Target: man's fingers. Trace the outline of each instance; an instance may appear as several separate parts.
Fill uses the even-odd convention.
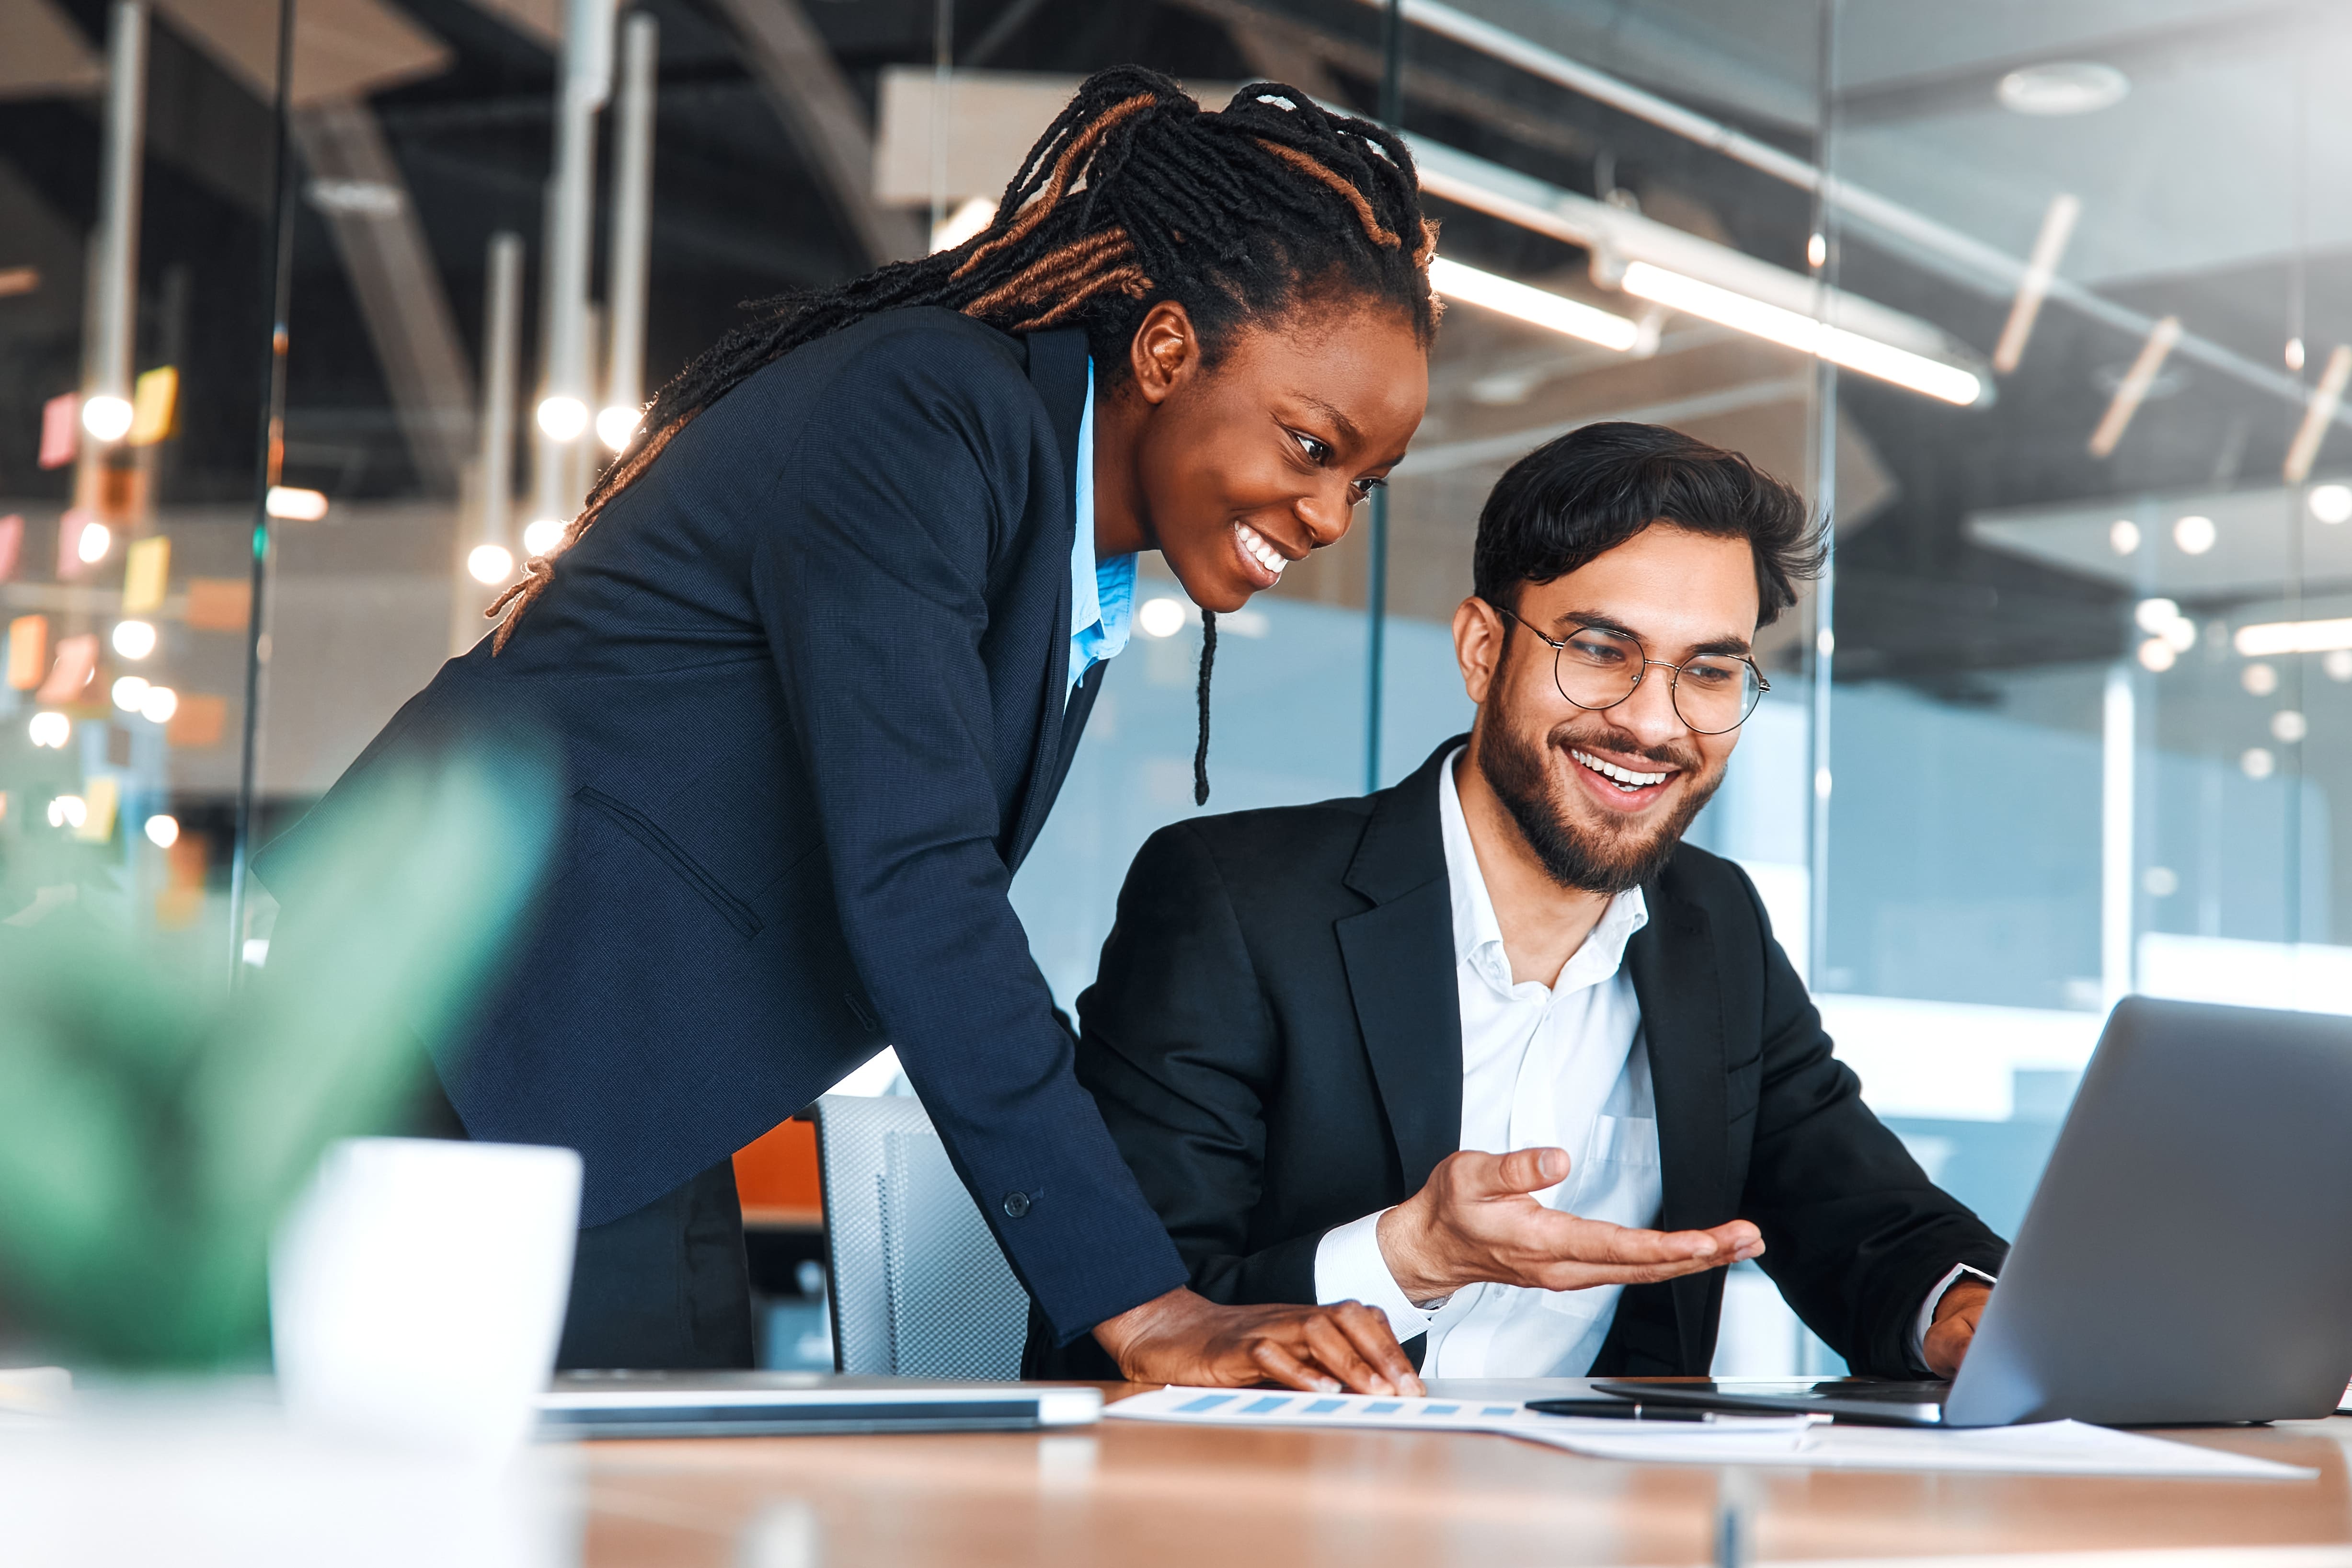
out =
[[[1494,1197],[1540,1191],[1566,1179],[1572,1168],[1567,1152],[1555,1146],[1517,1150],[1500,1156],[1484,1155],[1466,1162],[1467,1198]]]

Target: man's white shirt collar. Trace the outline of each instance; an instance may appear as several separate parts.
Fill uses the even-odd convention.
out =
[[[1457,964],[1468,962],[1500,996],[1508,997],[1514,989],[1509,959],[1458,793],[1454,773],[1467,747],[1451,753],[1440,767],[1439,811],[1452,904],[1452,924]],[[1638,885],[1615,896],[1581,946],[1567,962],[1550,988],[1564,992],[1605,981],[1620,970],[1626,944],[1647,922],[1646,902]]]

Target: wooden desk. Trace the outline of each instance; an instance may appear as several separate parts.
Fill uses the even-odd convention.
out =
[[[1513,1568],[1525,1564],[1696,1564],[1712,1561],[1717,1470],[1593,1460],[1496,1436],[1207,1428],[1111,1421],[1069,1433],[637,1442],[589,1445],[588,1568],[736,1568],[739,1532],[767,1505],[803,1500],[818,1516],[824,1568],[1113,1564],[1125,1568],[1241,1568],[1246,1564]],[[2196,1481],[1754,1469],[1752,1529],[1760,1561],[2109,1549],[2352,1543],[2352,1498],[2345,1461],[2352,1418],[2276,1427],[2196,1431],[2174,1436],[2319,1469],[2316,1482]]]

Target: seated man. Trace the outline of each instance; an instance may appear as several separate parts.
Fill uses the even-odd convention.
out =
[[[1381,1311],[1428,1376],[1703,1375],[1713,1358],[1725,1264],[1755,1257],[1804,1321],[1863,1375],[1950,1375],[1965,1353],[2006,1244],[1928,1178],[1864,1104],[1739,867],[1679,841],[1716,788],[1764,682],[1750,656],[1754,632],[1790,605],[1822,549],[1801,497],[1741,458],[1666,429],[1619,423],[1587,427],[1536,450],[1503,476],[1479,519],[1473,595],[1454,613],[1454,646],[1476,721],[1401,784],[1366,798],[1191,820],[1155,833],[1130,869],[1096,985],[1081,998],[1078,1071],[1205,1296],[1223,1302],[1364,1302]],[[1033,1344],[1034,1371],[1107,1375]]]

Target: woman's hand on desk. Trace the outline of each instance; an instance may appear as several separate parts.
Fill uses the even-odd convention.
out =
[[[1097,1325],[1093,1333],[1129,1381],[1231,1387],[1269,1381],[1304,1391],[1420,1395],[1424,1389],[1381,1313],[1352,1301],[1328,1306],[1282,1305],[1223,1306],[1181,1288]]]
[[[1923,1341],[1923,1355],[1933,1375],[1944,1379],[1955,1375],[1969,1350],[1982,1312],[1992,1291],[1979,1281],[1963,1279],[1949,1287],[1937,1304],[1933,1322]]]

